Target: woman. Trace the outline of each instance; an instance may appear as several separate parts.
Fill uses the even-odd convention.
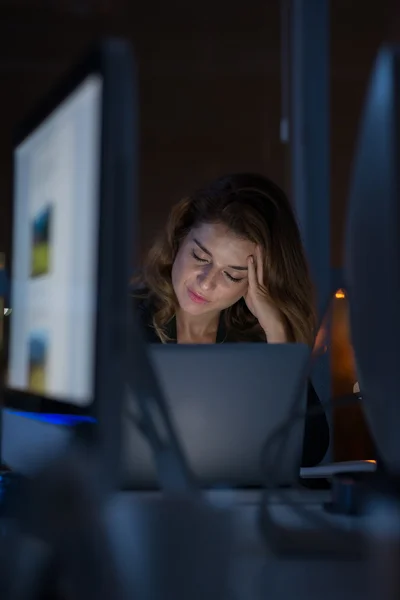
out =
[[[282,190],[271,181],[259,175],[237,174],[217,179],[211,184],[179,202],[172,210],[163,235],[152,247],[140,278],[140,294],[136,293],[135,298],[150,342],[181,343],[265,342],[271,343],[302,342],[313,346],[315,334],[315,315],[311,282],[297,224],[289,202]],[[329,432],[325,414],[306,421],[303,466],[311,466],[321,461],[328,447]],[[308,407],[320,404],[315,392],[310,384],[308,398]]]

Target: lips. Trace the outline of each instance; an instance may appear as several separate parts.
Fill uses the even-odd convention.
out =
[[[209,302],[209,301],[200,295],[194,292],[190,289],[188,287],[188,294],[190,299],[194,302],[198,304],[205,304]]]

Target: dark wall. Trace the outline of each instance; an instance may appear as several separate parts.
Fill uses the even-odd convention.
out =
[[[89,42],[104,33],[123,35],[132,40],[138,61],[141,116],[141,175],[140,190],[142,246],[146,245],[156,230],[161,227],[172,203],[198,185],[221,173],[241,169],[267,172],[281,184],[284,178],[284,151],[279,142],[280,88],[279,1],[249,0],[244,9],[243,2],[220,3],[207,0],[194,5],[183,0],[167,3],[159,1],[147,4],[121,1],[86,3],[87,10],[74,11],[74,3],[59,0],[40,10],[21,10],[14,1],[7,10],[3,8],[0,23],[0,70],[2,83],[0,157],[0,246],[7,245],[10,165],[11,148],[10,139],[12,125],[52,84]],[[45,7],[47,3],[35,0],[34,5]]]
[[[279,142],[280,98],[280,0],[256,0],[225,2],[206,0],[194,5],[185,1],[139,3],[132,0],[4,0],[0,10],[0,69],[1,85],[0,108],[0,250],[7,246],[9,230],[11,127],[57,79],[92,40],[103,34],[123,35],[132,40],[138,61],[141,114],[141,180],[140,184],[142,248],[162,224],[171,204],[183,194],[218,174],[239,169],[251,169],[267,173],[285,187],[287,170],[286,150]],[[399,13],[395,0],[365,1],[331,0],[332,194],[332,263],[340,267],[342,256],[343,226],[356,129],[372,61],[379,45],[389,39],[396,39]]]

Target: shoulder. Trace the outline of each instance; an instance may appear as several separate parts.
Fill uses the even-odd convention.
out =
[[[154,307],[149,294],[148,290],[144,288],[134,289],[130,291],[132,309],[137,315],[146,335],[147,341],[151,342],[155,342],[159,341],[157,336],[154,330],[153,323]]]
[[[223,336],[224,340],[228,342],[263,343],[267,342],[265,333],[260,326],[256,318],[249,311],[243,298],[241,298],[238,302],[221,313],[220,322],[220,329]]]

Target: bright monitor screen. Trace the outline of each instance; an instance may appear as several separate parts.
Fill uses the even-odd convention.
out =
[[[7,384],[9,388],[85,407],[93,401],[95,350],[95,326],[97,281],[100,168],[102,78],[92,74],[84,80],[50,115],[17,146],[14,153],[14,195],[11,300],[12,306]]]

